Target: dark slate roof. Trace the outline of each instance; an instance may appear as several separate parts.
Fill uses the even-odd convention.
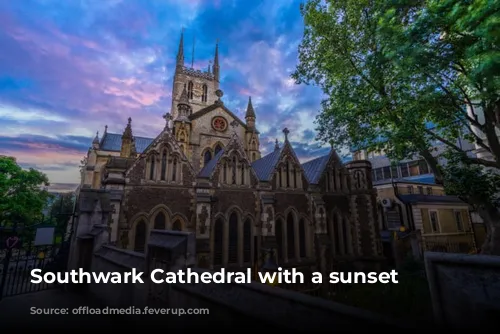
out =
[[[217,163],[223,154],[225,149],[221,149],[216,155],[216,156],[207,163],[201,170],[198,174],[198,177],[205,178],[209,178],[213,171]]]
[[[269,154],[257,160],[252,163],[252,167],[260,181],[270,181],[272,174],[274,168],[278,162],[281,155],[282,148],[275,150]]]
[[[101,149],[107,151],[121,151],[122,135],[120,134],[110,133],[106,133],[103,137],[100,146]],[[152,142],[155,139],[151,138],[141,137],[134,136],[135,139],[136,149],[138,153],[142,153]]]
[[[457,203],[466,204],[461,199],[456,196],[451,196],[445,195],[447,196],[432,195],[410,194],[405,195],[398,195],[399,199],[404,203],[408,204],[417,203]]]
[[[330,154],[328,154],[314,159],[303,164],[302,165],[305,174],[310,184],[318,184],[323,171],[330,158]]]

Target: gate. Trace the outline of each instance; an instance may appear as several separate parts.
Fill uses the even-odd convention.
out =
[[[71,238],[73,231],[74,213],[59,214],[65,217],[65,223],[58,225],[50,225],[42,223],[26,227],[13,226],[12,228],[0,228],[0,300],[4,297],[40,291],[56,287],[58,284],[48,284],[43,282],[38,284],[32,283],[31,271],[34,269],[40,269],[39,276],[47,272],[59,272],[66,271],[70,248]]]

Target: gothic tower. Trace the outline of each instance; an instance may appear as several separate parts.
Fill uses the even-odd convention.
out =
[[[214,59],[212,68],[210,64],[206,70],[195,69],[192,67],[185,66],[184,47],[184,34],[182,31],[181,35],[176,60],[176,67],[173,82],[171,114],[175,120],[178,115],[177,106],[180,102],[181,95],[184,89],[186,89],[188,101],[194,113],[199,110],[214,103],[218,99],[215,93],[219,88],[220,76],[220,69],[218,53],[218,42],[216,43]]]

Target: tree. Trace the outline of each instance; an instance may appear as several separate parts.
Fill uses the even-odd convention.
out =
[[[442,172],[451,173],[458,170],[440,168],[438,157],[431,152],[436,140],[455,153],[462,152],[455,143],[462,135],[482,147],[491,147],[486,151],[494,153],[498,140],[495,133],[495,108],[499,108],[498,88],[498,34],[489,35],[500,23],[494,12],[479,1],[444,0],[406,1],[350,0],[323,4],[318,0],[310,0],[302,8],[305,24],[304,36],[299,51],[299,63],[293,76],[297,82],[314,83],[320,86],[328,97],[322,104],[322,111],[317,119],[319,138],[325,141],[333,140],[337,146],[361,146],[369,150],[384,150],[391,159],[399,160],[419,154],[428,162],[438,182],[453,180],[453,175],[443,176]],[[495,167],[499,160],[490,161],[461,155],[470,164]],[[490,233],[500,221],[493,221],[491,215],[483,215],[485,210],[480,210]],[[479,104],[485,112],[486,123],[490,119],[492,124],[480,123],[474,108]],[[481,128],[486,134],[489,145],[473,130]],[[487,203],[490,212],[495,203]]]
[[[69,220],[73,214],[75,202],[74,193],[62,193],[57,195],[55,201],[50,204],[49,211],[49,218],[51,224],[55,225],[56,229],[56,235],[62,239],[64,238],[66,233]]]
[[[49,185],[48,180],[46,175],[34,169],[24,170],[16,163],[15,158],[2,156],[0,159],[0,226],[9,227],[32,224],[41,214],[42,210],[46,204],[50,194],[41,187]]]
[[[326,5],[319,0],[312,0],[302,7],[305,24],[304,36],[299,51],[299,63],[293,77],[299,83],[314,83],[320,86],[328,97],[322,104],[322,112],[317,119],[319,139],[326,142],[331,141],[337,146],[361,146],[368,150],[384,150],[388,156],[394,160],[399,160],[410,157],[417,153],[424,157],[440,179],[436,161],[431,154],[431,138],[425,133],[429,125],[426,116],[430,108],[442,109],[449,108],[444,95],[433,82],[422,82],[422,77],[411,72],[393,60],[394,56],[386,48],[393,43],[380,28],[379,23],[387,9],[386,1],[350,1],[330,2]]]

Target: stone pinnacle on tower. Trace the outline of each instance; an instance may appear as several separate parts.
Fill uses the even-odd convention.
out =
[[[246,119],[251,118],[256,118],[255,112],[252,104],[251,97],[249,97],[248,104],[247,103],[247,108],[245,116]]]
[[[133,138],[131,124],[132,119],[129,116],[127,125],[123,133],[122,138],[123,139],[131,139]]]
[[[215,78],[216,81],[219,82],[220,76],[220,70],[218,52],[218,45],[219,41],[217,39],[215,50],[214,60],[213,69],[213,74]]]
[[[183,66],[184,64],[184,39],[183,32],[184,34],[184,29],[182,29],[181,34],[178,50],[176,61],[176,66]]]

